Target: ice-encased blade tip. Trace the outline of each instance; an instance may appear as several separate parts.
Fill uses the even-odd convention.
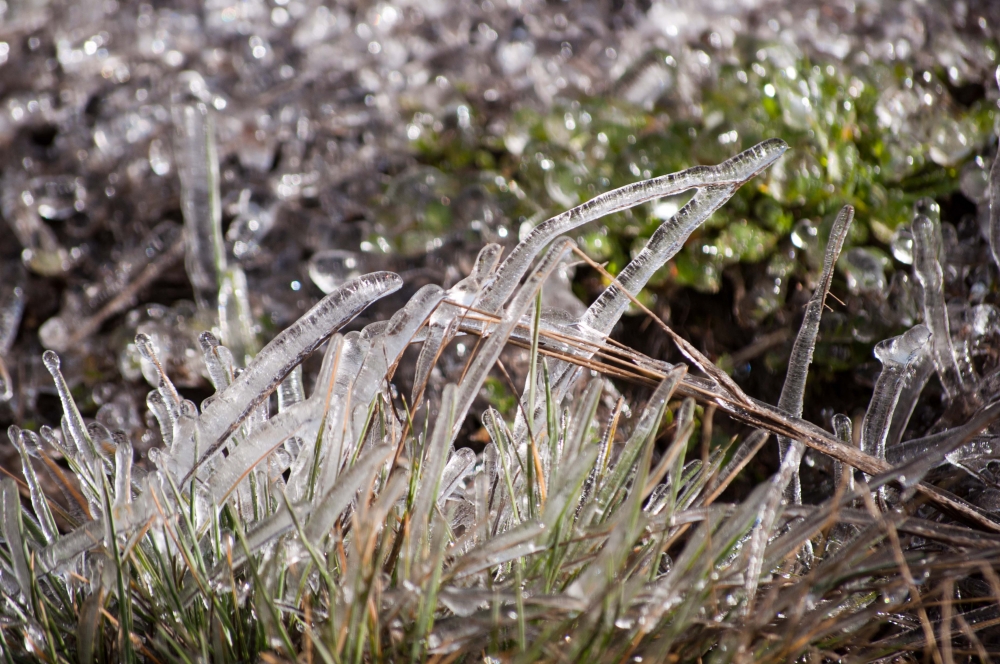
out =
[[[43,362],[49,372],[54,376],[60,369],[61,364],[59,355],[55,351],[47,350],[42,355]]]

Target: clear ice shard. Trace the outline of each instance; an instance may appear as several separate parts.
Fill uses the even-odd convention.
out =
[[[221,221],[221,204],[219,192],[219,171],[214,122],[210,109],[203,103],[176,105],[172,112],[176,132],[174,144],[178,162],[181,185],[181,207],[184,220],[186,237],[186,266],[199,308],[216,311],[223,274],[227,266]]]
[[[538,226],[518,245],[499,267],[495,279],[484,291],[478,300],[476,307],[489,313],[496,313],[514,291],[536,256],[556,237],[587,223],[618,211],[624,210],[654,199],[681,193],[688,190],[712,185],[738,187],[769,166],[785,152],[788,145],[779,139],[769,139],[716,166],[699,166],[626,186],[598,196],[583,204],[549,219]]]
[[[916,278],[923,288],[923,306],[925,323],[933,335],[930,349],[940,381],[949,399],[965,394],[974,383],[974,377],[965,375],[958,363],[953,345],[944,294],[943,270],[940,261],[942,244],[940,224],[923,214],[917,214],[913,220],[914,254],[913,268]]]

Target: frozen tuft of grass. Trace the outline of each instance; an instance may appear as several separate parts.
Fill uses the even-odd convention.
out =
[[[147,402],[163,436],[149,472],[133,464],[130,440],[82,417],[52,350],[43,357],[64,408],[61,430],[8,431],[21,456],[25,482],[2,481],[0,647],[6,661],[371,661],[816,661],[926,655],[941,661],[955,657],[959,641],[985,660],[992,651],[1000,578],[994,571],[1000,524],[989,510],[937,483],[948,464],[969,471],[969,482],[993,449],[995,381],[962,364],[942,313],[939,254],[930,218],[918,216],[915,270],[925,289],[927,324],[877,347],[883,367],[855,447],[848,417],[834,417],[835,435],[800,419],[803,395],[827,291],[854,210],[845,207],[831,236],[822,275],[806,311],[778,406],[759,403],[659,318],[653,321],[673,338],[690,364],[669,365],[616,344],[607,335],[653,273],[674,256],[693,231],[743,185],[778,159],[787,146],[772,139],[714,167],[698,167],[610,192],[541,224],[502,261],[499,246],[486,246],[470,275],[448,290],[427,285],[389,319],[343,335],[340,330],[367,306],[403,285],[395,273],[368,273],[340,286],[244,364],[254,340],[240,329],[239,276],[214,259],[219,229],[189,227],[188,263],[234,350],[207,332],[200,341],[215,394],[200,405],[184,400],[163,368],[153,339],[140,334],[135,343],[154,379]],[[539,294],[549,276],[571,251],[587,260],[562,233],[615,211],[688,190],[696,192],[617,276],[603,272],[608,288],[579,319],[541,309]],[[480,417],[488,440],[479,454],[464,446],[460,431],[503,351],[511,345],[528,349],[529,364],[513,422],[491,407]],[[950,400],[946,418],[965,413],[961,426],[942,426],[927,439],[899,443],[889,432],[905,430],[916,395],[906,391],[930,357]],[[822,503],[803,506],[797,471],[807,447],[835,461],[838,480]],[[740,499],[721,501],[734,479],[772,435],[781,443],[781,469]],[[426,387],[443,349],[458,335],[479,337],[459,380],[439,390]],[[398,395],[394,374],[408,346],[422,343],[410,402]],[[711,447],[709,432],[716,411],[750,427],[745,437]],[[611,378],[650,386],[645,402],[601,405],[616,394]],[[314,390],[306,395],[299,365],[327,342]],[[210,176],[208,191],[187,191],[192,221],[217,199]],[[38,472],[53,474],[73,502],[69,506],[42,493]],[[213,154],[210,142],[188,145],[194,153]]]

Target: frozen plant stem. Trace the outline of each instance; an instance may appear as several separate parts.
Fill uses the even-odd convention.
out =
[[[186,231],[186,266],[198,306],[203,309],[215,311],[219,305],[219,291],[227,264],[221,226],[221,204],[219,190],[219,170],[215,136],[215,124],[209,108],[203,103],[179,105],[172,110],[176,132],[175,144],[181,188],[181,207]]]
[[[808,370],[812,360],[826,298],[832,282],[835,267],[854,216],[854,208],[846,205],[840,212],[834,223],[826,250],[822,275],[806,308],[803,320],[791,352],[785,379],[777,406],[792,417],[801,418]],[[805,445],[783,436],[778,436],[779,456],[783,463],[790,453],[795,456],[788,462],[790,477],[786,490],[788,499],[794,504],[801,504],[802,498],[799,468]]]
[[[833,272],[854,215],[854,209],[846,205],[838,215],[831,232],[825,255],[822,276],[806,308],[804,319],[793,346],[785,379],[777,408],[796,419],[801,416],[807,376],[811,362],[825,302],[833,277]],[[755,605],[756,593],[767,544],[772,532],[783,498],[790,488],[790,500],[795,504],[801,503],[801,486],[799,480],[799,470],[805,447],[803,442],[784,436],[778,436],[781,464],[778,471],[770,480],[759,507],[758,518],[760,522],[751,534],[746,553],[748,563],[745,579],[746,603],[744,609],[747,616]]]
[[[917,214],[913,222],[914,250],[914,273],[923,290],[923,301],[924,319],[932,334],[931,352],[938,375],[949,399],[954,399],[967,391],[965,379],[957,361],[953,345],[944,294],[943,272],[940,261],[942,246],[940,225],[926,215]]]

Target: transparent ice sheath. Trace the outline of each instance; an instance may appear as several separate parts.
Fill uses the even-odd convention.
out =
[[[940,225],[924,214],[917,214],[913,222],[914,248],[914,273],[923,290],[923,307],[925,323],[932,334],[930,349],[939,378],[949,399],[953,399],[967,391],[966,379],[957,362],[951,334],[944,294],[943,272],[940,261],[942,246]]]
[[[216,310],[223,273],[227,266],[221,223],[221,202],[219,196],[219,169],[215,135],[215,125],[211,110],[203,103],[178,105],[172,110],[176,133],[174,144],[178,162],[181,185],[181,208],[184,219],[187,245],[186,265],[199,307],[206,310]]]

